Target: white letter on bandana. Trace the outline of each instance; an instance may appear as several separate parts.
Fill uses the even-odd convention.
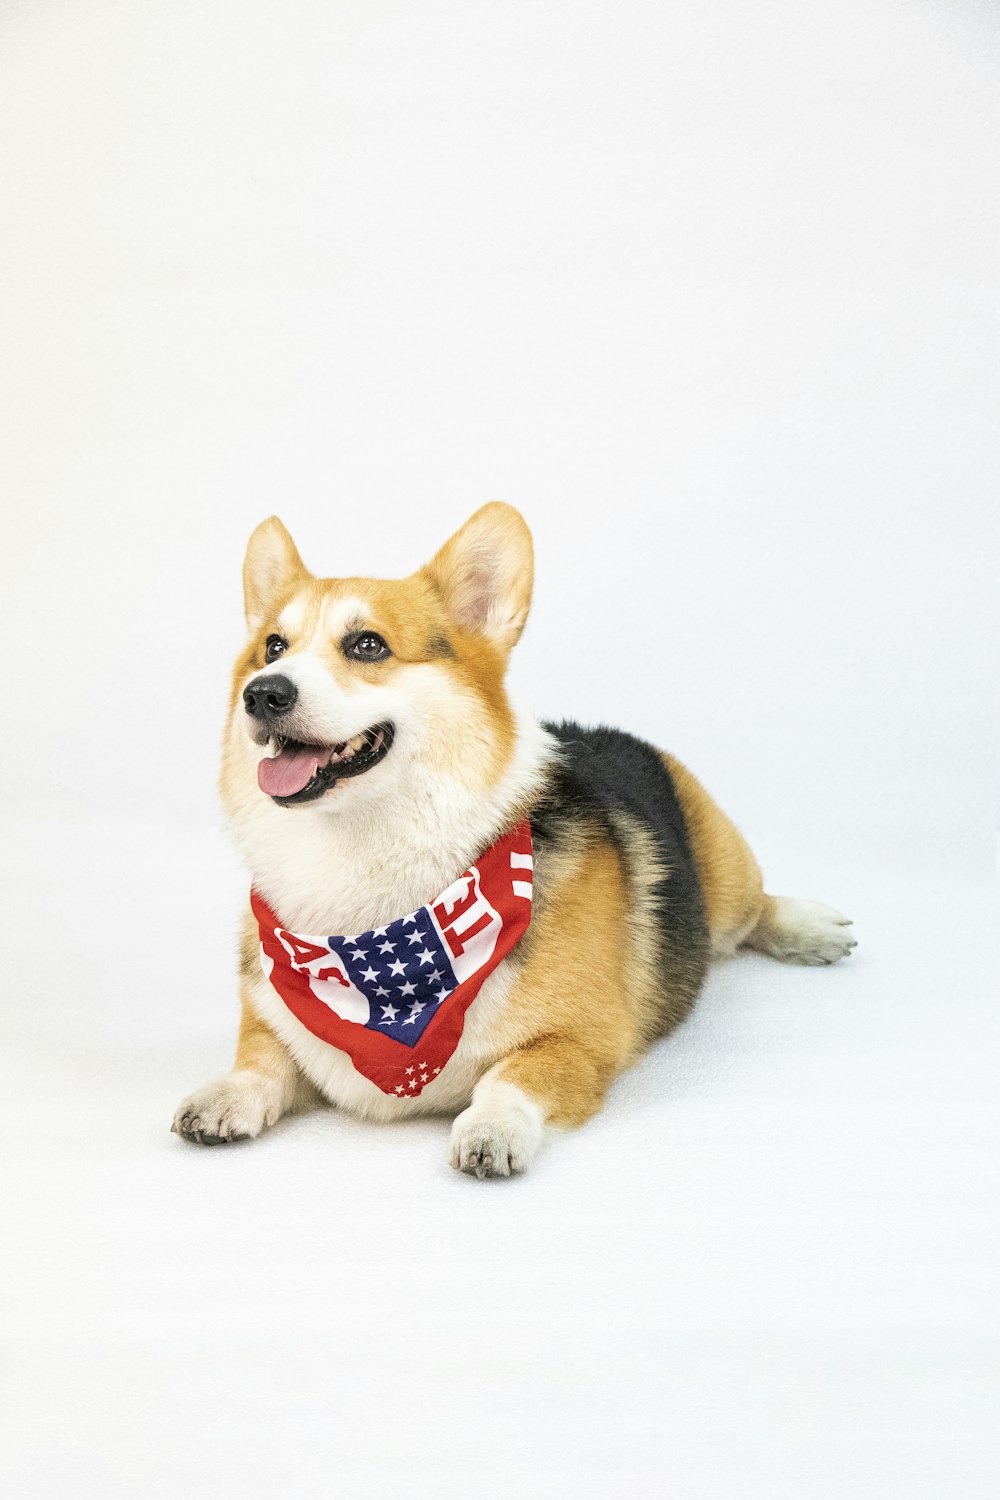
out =
[[[305,939],[282,928],[275,928],[275,934],[291,958],[292,968],[308,976],[310,988],[314,996],[342,1019],[366,1024],[371,1016],[368,1000],[355,988],[338,956],[324,943],[317,939]]]

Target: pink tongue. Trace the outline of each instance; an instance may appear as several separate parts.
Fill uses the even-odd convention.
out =
[[[313,748],[285,749],[275,756],[262,758],[258,766],[258,782],[260,789],[269,795],[283,797],[291,796],[305,787],[316,772],[319,766],[329,758],[329,751]]]

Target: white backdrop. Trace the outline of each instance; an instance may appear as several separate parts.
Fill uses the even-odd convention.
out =
[[[521,507],[537,539],[536,607],[511,669],[516,696],[540,713],[622,723],[683,756],[749,834],[775,886],[869,912],[869,935],[892,892],[913,901],[890,931],[907,963],[926,942],[936,976],[887,962],[869,998],[888,1007],[862,1116],[875,1129],[887,1067],[912,1080],[935,1058],[939,1002],[986,1021],[985,993],[960,966],[984,941],[967,905],[991,869],[996,701],[997,317],[1000,21],[995,6],[970,0],[843,0],[839,5],[556,0],[375,1],[34,0],[0,15],[1,492],[7,731],[2,744],[9,910],[40,932],[69,920],[87,956],[46,987],[19,946],[7,967],[9,1028],[26,1050],[14,1073],[45,1078],[67,1037],[56,1118],[25,1172],[23,1264],[42,1276],[18,1302],[31,1412],[54,1388],[39,1331],[64,1263],[36,1271],[39,1203],[54,1216],[43,1233],[75,1236],[93,1211],[61,1197],[60,1146],[77,1129],[99,1150],[104,1110],[80,1105],[81,1076],[128,1043],[135,996],[104,980],[90,920],[174,899],[185,871],[225,924],[243,884],[217,843],[216,758],[231,659],[241,640],[240,564],[247,533],[276,510],[317,572],[398,575],[417,567],[478,503],[500,497]],[[223,937],[203,946],[214,990],[160,1012],[107,1089],[144,1076],[129,1115],[143,1145],[130,1192],[160,1193],[161,1125],[179,1096],[226,1063],[231,1017]],[[699,1417],[669,1428],[689,1463],[673,1493],[723,1500],[752,1492],[857,1496],[881,1469],[843,1479],[817,1447],[814,1471],[785,1471],[780,1442],[760,1448]],[[710,1337],[694,1381],[708,1405],[717,1373],[759,1369],[757,1352],[728,1357]],[[793,1317],[772,1360],[774,1417],[804,1353]],[[924,1063],[903,1062],[910,993],[926,983]],[[112,1494],[124,1470],[100,1468],[123,1435],[97,1420],[95,1493]],[[186,1389],[227,1385],[178,1346],[169,1354]],[[20,1495],[43,1493],[48,1436],[18,1470]],[[795,1196],[761,1237],[760,1264],[805,1212]],[[441,1146],[404,1133],[407,1170],[417,1178]],[[910,1360],[913,1328],[901,1311],[885,1377]],[[733,1463],[700,1485],[705,1431]],[[517,1480],[527,1495],[570,1493],[537,1467]],[[287,1130],[269,1159],[280,1181],[303,1141]],[[840,1337],[873,1329],[871,1308],[838,1313]],[[661,1494],[654,1455],[635,1468],[635,1494]],[[611,1133],[600,1157],[611,1193],[623,1147]],[[937,1122],[968,1096],[962,1063]],[[103,1419],[122,1397],[106,1356]],[[969,921],[960,944],[942,911],[946,897]],[[545,1196],[525,1201],[529,1238],[547,1213]],[[625,1321],[659,1327],[644,1292]],[[130,1333],[150,1337],[159,1284]],[[119,1230],[89,1231],[93,1266]],[[585,1132],[573,1160],[589,1198],[588,1151]],[[498,1365],[488,1397],[512,1418]],[[97,1295],[84,1275],[67,1322]],[[349,1147],[363,1167],[371,1137],[353,1133]],[[671,1203],[691,1222],[686,1178]],[[978,1019],[960,1045],[982,1051]],[[761,994],[779,981],[748,968]]]
[[[686,755],[738,816],[756,826],[877,823],[895,840],[945,831],[951,848],[983,852],[994,656],[985,524],[996,506],[997,149],[1000,29],[991,7],[936,4],[747,5],[245,3],[41,4],[8,9],[0,69],[0,141],[4,155],[3,447],[4,593],[19,733],[6,743],[5,794],[92,817],[214,819],[214,757],[229,663],[240,634],[239,567],[248,530],[277,509],[317,571],[398,574],[412,569],[481,501],[502,497],[522,507],[539,544],[537,605],[512,681],[537,711],[616,720]]]

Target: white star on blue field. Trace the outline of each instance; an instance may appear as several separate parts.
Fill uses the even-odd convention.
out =
[[[426,910],[421,910],[378,929],[353,937],[330,936],[329,946],[340,957],[353,984],[368,998],[371,1013],[366,1028],[388,1035],[410,1047],[414,1046],[441,1005],[458,985],[445,948]]]

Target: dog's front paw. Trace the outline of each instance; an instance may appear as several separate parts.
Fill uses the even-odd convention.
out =
[[[474,1099],[472,1105],[454,1120],[451,1135],[451,1164],[455,1168],[480,1178],[505,1177],[525,1171],[537,1153],[543,1138],[543,1115],[537,1104],[514,1085],[493,1083],[487,1097],[481,1100]]]
[[[266,1125],[273,1124],[280,1114],[280,1104],[271,1097],[274,1092],[273,1081],[251,1071],[245,1070],[231,1073],[188,1096],[177,1109],[171,1129],[186,1139],[210,1146],[256,1137]]]

